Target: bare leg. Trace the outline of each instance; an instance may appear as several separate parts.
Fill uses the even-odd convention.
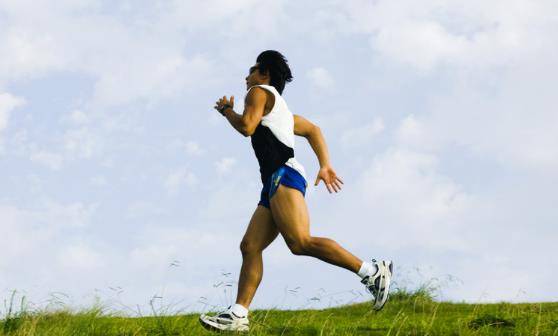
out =
[[[278,231],[273,220],[270,210],[264,206],[258,205],[251,219],[240,246],[243,258],[240,276],[239,277],[238,289],[236,303],[248,308],[262,279],[263,273],[263,268],[262,251],[278,236]]]
[[[341,267],[356,273],[359,271],[362,261],[358,258],[342,247],[336,242],[328,238],[316,237],[310,236],[309,229],[309,215],[304,197],[300,191],[280,184],[276,192],[270,200],[272,216],[279,231],[293,254],[311,256],[334,265]]]

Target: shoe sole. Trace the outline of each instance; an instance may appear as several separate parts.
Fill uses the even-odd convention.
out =
[[[389,297],[389,290],[391,282],[391,278],[393,273],[393,262],[391,261],[385,262],[387,261],[382,261],[382,265],[384,269],[385,274],[382,274],[380,280],[380,288],[384,287],[384,290],[379,292],[377,297],[375,298],[373,307],[377,312],[383,308]]]
[[[219,325],[212,321],[204,320],[205,315],[201,315],[199,318],[200,323],[206,330],[218,332],[248,332],[249,330],[249,326],[241,325],[236,329],[230,329],[231,325],[230,327],[226,326]],[[224,329],[220,328],[220,326],[224,327]]]

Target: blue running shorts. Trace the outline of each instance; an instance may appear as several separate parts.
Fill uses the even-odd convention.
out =
[[[293,168],[286,165],[282,165],[268,178],[262,189],[260,199],[258,205],[262,205],[270,209],[270,201],[269,201],[276,191],[280,183],[281,184],[296,189],[302,192],[303,196],[305,196],[306,186],[307,188],[307,183],[303,176],[299,172]]]

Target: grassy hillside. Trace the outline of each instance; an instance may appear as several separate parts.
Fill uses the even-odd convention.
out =
[[[426,292],[421,290],[411,293],[399,290],[393,293],[390,301],[381,312],[372,311],[369,304],[358,304],[322,310],[279,311],[275,310],[251,311],[251,335],[558,335],[558,303],[514,304],[507,303],[489,304],[473,304],[437,302]],[[43,312],[10,312],[9,317],[0,322],[0,335],[97,335],[101,336],[118,335],[211,335],[198,324],[198,314],[128,318],[104,314],[102,308],[96,307],[86,311],[74,312],[69,311]]]

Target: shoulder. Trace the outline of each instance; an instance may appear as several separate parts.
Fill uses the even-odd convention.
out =
[[[267,94],[266,90],[261,87],[257,86],[252,86],[248,91],[245,99],[246,103],[254,103],[261,102],[265,103],[267,99]]]
[[[313,133],[316,129],[319,129],[319,127],[300,115],[293,114],[294,124],[294,131],[295,135],[306,137],[307,137]]]
[[[265,93],[266,89],[259,85],[255,85],[251,87],[250,87],[247,92],[247,95],[252,94],[258,94]]]
[[[250,97],[266,96],[267,92],[267,90],[259,86],[252,86],[248,91],[246,95],[247,97],[252,96]]]
[[[274,101],[275,99],[275,95],[269,87],[262,85],[263,86],[257,85],[251,87],[248,91],[246,95],[246,100],[261,100],[265,101],[267,100]]]
[[[252,89],[255,89],[255,91],[265,92],[267,94],[274,96],[278,95],[281,96],[281,95],[274,86],[263,84],[258,84],[260,85],[255,85],[250,88],[249,91],[252,91]]]

